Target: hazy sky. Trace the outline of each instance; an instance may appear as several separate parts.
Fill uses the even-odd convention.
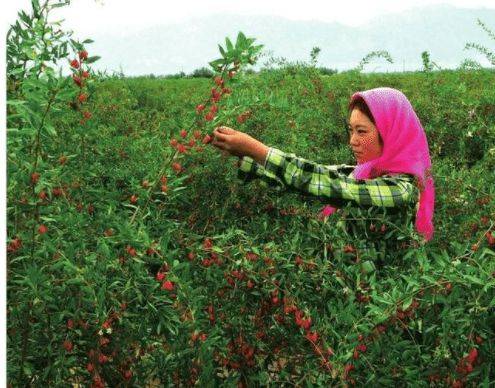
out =
[[[189,18],[219,13],[232,13],[248,15],[257,14],[277,15],[294,20],[317,20],[329,22],[335,21],[354,26],[366,23],[369,19],[385,13],[398,12],[414,7],[437,4],[450,4],[458,7],[475,8],[480,7],[495,8],[495,0],[359,0],[331,2],[327,0],[283,1],[252,0],[246,1],[220,0],[183,0],[177,1],[149,0],[73,0],[70,6],[61,8],[58,13],[54,12],[57,17],[65,19],[64,26],[79,34],[103,33],[114,33],[118,35],[120,29],[139,29],[151,25],[173,23]],[[5,15],[8,25],[15,22],[17,13],[20,9],[30,10],[30,0],[7,0],[7,5],[2,6],[6,11]]]

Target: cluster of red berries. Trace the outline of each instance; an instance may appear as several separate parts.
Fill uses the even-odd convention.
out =
[[[82,69],[83,62],[89,57],[87,51],[83,50],[78,53],[79,61],[77,59],[73,59],[70,63],[71,68],[73,68],[75,72],[73,73],[72,78],[74,82],[79,88],[80,92],[77,98],[77,102],[75,104],[74,102],[69,105],[75,109],[79,109],[77,104],[82,105],[87,101],[88,95],[82,91],[85,84],[85,80],[91,76],[88,71]],[[82,119],[79,121],[82,125],[92,117],[92,113],[86,110],[82,112]]]
[[[211,89],[211,96],[209,100],[212,104],[210,108],[204,116],[206,121],[212,121],[215,117],[218,112],[218,106],[216,105],[224,95],[231,94],[232,90],[224,85],[225,82],[223,78],[217,75],[214,79],[216,86]],[[206,109],[206,104],[200,104],[196,106],[196,112],[198,115],[203,113]],[[228,74],[228,78],[233,78],[236,72],[230,71]]]
[[[167,274],[169,270],[169,264],[165,262],[157,273],[155,277],[156,280],[162,283],[161,288],[163,290],[169,291],[173,291],[175,287],[175,283],[171,281],[166,279]]]
[[[251,344],[246,341],[240,333],[233,341],[231,340],[227,345],[227,349],[229,353],[227,357],[220,357],[219,363],[224,366],[229,366],[233,369],[240,369],[241,366],[254,367],[256,363],[254,357],[256,349]],[[215,355],[218,357],[218,354]]]
[[[244,123],[250,116],[251,118],[252,112],[249,110],[238,115],[236,119],[237,123],[240,124]]]
[[[7,252],[12,253],[10,252],[15,252],[22,247],[22,240],[18,237],[14,237],[9,243],[7,247]]]
[[[465,376],[469,374],[474,370],[473,365],[476,361],[478,356],[478,352],[477,348],[472,348],[467,356],[464,357],[460,359],[456,367],[456,371],[460,374]]]
[[[395,317],[392,317],[392,321],[399,320],[403,322],[413,317],[414,313],[415,310],[419,307],[419,303],[417,299],[413,299],[410,306],[405,310],[401,308],[397,308]]]

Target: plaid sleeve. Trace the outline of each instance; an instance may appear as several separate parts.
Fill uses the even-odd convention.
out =
[[[332,202],[338,206],[342,206],[349,202],[364,206],[397,207],[405,206],[416,199],[416,187],[409,176],[405,174],[393,176],[384,176],[372,179],[358,180],[344,174],[353,166],[343,165],[324,165],[309,161],[294,154],[284,152],[272,147],[269,150],[264,167],[251,160],[241,160],[239,172],[248,182],[258,176],[270,185],[288,189],[311,195]],[[241,170],[247,174],[242,175]]]
[[[248,183],[255,179],[260,179],[262,186],[275,188],[277,190],[282,190],[286,189],[286,185],[274,174],[267,171],[264,167],[268,159],[268,156],[265,160],[265,163],[262,165],[258,163],[252,158],[248,156],[243,156],[245,157],[240,158],[238,163],[237,178],[244,184]],[[269,153],[271,149],[270,147]]]

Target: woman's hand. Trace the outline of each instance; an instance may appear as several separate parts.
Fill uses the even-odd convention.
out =
[[[233,156],[243,157],[244,156],[250,156],[259,163],[262,164],[264,161],[268,152],[268,147],[259,141],[249,135],[246,134],[228,127],[217,127],[213,132],[214,140],[210,143],[225,152]]]

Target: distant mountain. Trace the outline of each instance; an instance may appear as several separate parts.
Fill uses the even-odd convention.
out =
[[[495,49],[495,44],[475,21],[479,18],[493,30],[495,29],[495,9],[463,9],[445,5],[436,5],[377,17],[364,26],[352,27],[337,23],[328,23],[316,21],[295,21],[273,16],[250,16],[221,14],[202,18],[194,18],[180,24],[153,26],[138,32],[91,36],[96,41],[91,46],[91,52],[103,58],[93,66],[99,70],[119,71],[121,67],[125,75],[143,75],[152,73],[156,75],[173,74],[182,71],[189,73],[198,68],[208,66],[208,62],[219,56],[218,43],[223,45],[226,35],[234,40],[240,30],[248,36],[256,38],[258,43],[265,45],[265,52],[271,52],[275,58],[283,57],[290,61],[309,61],[311,49],[315,46],[321,47],[317,65],[343,70],[355,67],[364,56],[374,50],[388,50],[394,60],[394,64],[389,64],[380,58],[366,66],[365,71],[389,71],[416,70],[422,67],[421,53],[426,50],[430,53],[430,59],[444,68],[455,68],[466,58],[476,59],[488,67],[489,63],[473,50],[463,50],[466,42],[475,42]],[[262,57],[254,69],[258,69],[268,59]]]

